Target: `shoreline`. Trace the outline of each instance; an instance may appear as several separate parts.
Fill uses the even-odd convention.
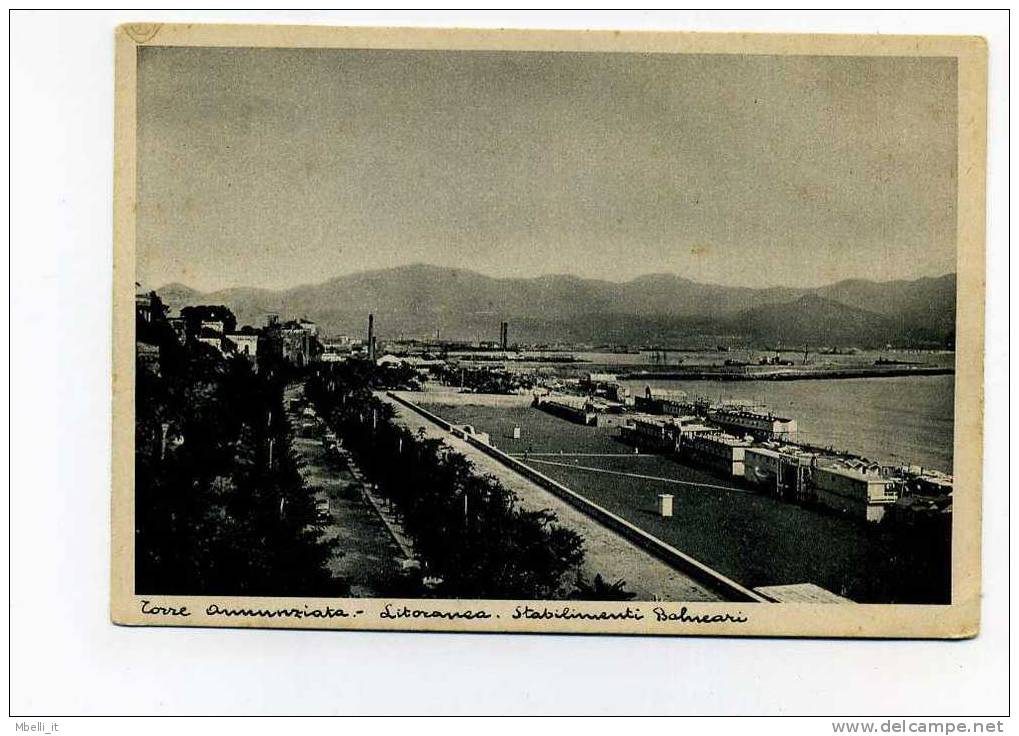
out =
[[[604,516],[592,512],[594,504],[491,446],[478,441],[461,430],[455,431],[452,423],[418,404],[419,392],[375,391],[375,396],[396,409],[395,421],[412,431],[424,431],[429,438],[440,439],[446,446],[468,458],[481,474],[494,476],[516,495],[521,508],[532,511],[552,511],[558,516],[558,523],[580,534],[585,540],[584,575],[588,580],[599,574],[609,580],[625,580],[627,589],[643,600],[658,599],[692,601],[756,600],[758,596],[710,568],[687,558],[676,550],[663,550],[668,546],[659,541],[657,545],[647,539],[650,535],[629,523],[607,525]],[[679,562],[676,553],[684,558]]]
[[[639,371],[617,374],[618,380],[674,380],[731,382],[817,380],[836,380],[858,378],[886,378],[897,377],[954,375],[955,371],[954,367],[934,367],[901,367],[893,368],[871,367],[824,370],[798,370],[752,373],[743,373],[703,370],[677,371]]]

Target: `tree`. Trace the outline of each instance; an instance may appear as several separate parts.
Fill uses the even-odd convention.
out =
[[[625,581],[620,579],[610,584],[606,582],[600,574],[596,574],[592,583],[588,583],[579,573],[576,580],[576,589],[568,596],[572,599],[590,601],[627,601],[632,600],[636,597],[636,593],[625,590]]]
[[[183,307],[180,311],[180,315],[184,319],[188,336],[198,335],[203,321],[223,322],[224,333],[233,333],[236,328],[236,318],[231,310],[223,305],[199,305]]]
[[[547,511],[526,511],[518,508],[516,495],[491,476],[480,475],[466,457],[449,449],[442,441],[409,432],[393,423],[391,406],[372,397],[370,389],[376,379],[372,367],[350,362],[321,368],[306,383],[306,393],[354,455],[367,478],[394,504],[429,577],[441,579],[434,593],[447,597],[498,598],[561,598],[564,576],[579,566],[584,556],[582,538],[560,525],[554,513]]]
[[[313,499],[303,483],[288,449],[290,432],[282,406],[282,380],[254,373],[244,358],[223,359],[216,351],[205,351],[203,345],[177,346],[174,359],[163,364],[160,376],[139,371],[136,386],[136,590],[140,593],[228,595],[343,595],[347,590],[343,581],[333,579],[326,566],[332,548],[324,539]]]

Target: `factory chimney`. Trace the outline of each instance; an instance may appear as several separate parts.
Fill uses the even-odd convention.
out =
[[[501,350],[505,351],[508,350],[508,322],[502,320],[501,324],[500,343]]]
[[[374,320],[374,315],[370,313],[368,319],[368,330],[367,339],[368,359],[374,362],[376,357],[375,352]]]

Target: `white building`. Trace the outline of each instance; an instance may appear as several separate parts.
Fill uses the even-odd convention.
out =
[[[751,447],[751,442],[718,431],[690,434],[683,439],[682,446],[683,454],[698,463],[729,477],[743,477],[746,448]]]
[[[628,419],[620,429],[622,436],[637,445],[649,449],[671,451],[677,449],[678,439],[662,418],[651,416],[636,416]]]
[[[775,445],[747,447],[744,457],[744,476],[747,482],[763,491],[776,494],[785,498],[800,499],[809,494],[808,482],[813,465],[817,456],[794,446]]]
[[[811,480],[814,498],[818,503],[833,509],[873,522],[878,522],[883,518],[886,508],[897,500],[898,496],[895,480],[884,475],[877,466],[858,464],[854,466],[839,463],[814,467]]]
[[[597,422],[597,413],[592,410],[589,402],[586,398],[559,394],[552,394],[545,396],[535,396],[535,406],[553,414],[587,426],[595,426]]]
[[[646,385],[642,396],[635,397],[635,405],[640,410],[655,414],[663,414],[677,416],[700,413],[698,403],[689,401],[686,393],[682,391],[659,389]]]
[[[747,482],[769,491],[777,489],[780,463],[780,455],[778,451],[770,448],[762,447],[748,447],[744,454],[744,476]]]
[[[381,367],[395,367],[405,365],[406,359],[387,353],[376,360],[376,364]]]
[[[630,415],[621,429],[622,435],[639,445],[662,451],[678,452],[684,439],[690,435],[702,433],[709,434],[718,432],[717,428],[704,425],[697,416],[688,416]]]
[[[232,347],[234,352],[240,355],[253,358],[257,357],[259,335],[255,334],[234,333],[226,335],[226,340]]]
[[[196,338],[198,342],[200,342],[215,348],[221,355],[225,354],[223,347],[223,339],[221,336],[205,335],[200,335]]]
[[[777,416],[765,411],[742,408],[732,408],[726,407],[712,409],[708,415],[710,420],[727,431],[742,435],[749,434],[759,439],[769,439],[790,440],[794,439],[797,431],[797,425],[794,419]]]

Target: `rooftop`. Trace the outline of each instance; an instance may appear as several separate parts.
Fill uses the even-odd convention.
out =
[[[743,407],[737,407],[724,406],[711,409],[713,414],[722,414],[733,417],[743,417],[757,419],[765,419],[782,422],[789,422],[794,421],[790,418],[782,417],[774,414],[768,411]]]
[[[881,467],[875,464],[869,465],[862,463],[858,463],[842,461],[832,461],[823,463],[818,465],[818,469],[853,479],[880,482],[891,482],[891,480],[880,473]]]
[[[705,434],[698,435],[700,439],[718,444],[722,444],[735,447],[749,447],[753,444],[750,441],[721,432]]]
[[[676,401],[684,401],[688,398],[686,392],[679,390],[674,390],[655,388],[646,385],[645,390],[645,396],[649,398],[660,399],[664,399]]]

